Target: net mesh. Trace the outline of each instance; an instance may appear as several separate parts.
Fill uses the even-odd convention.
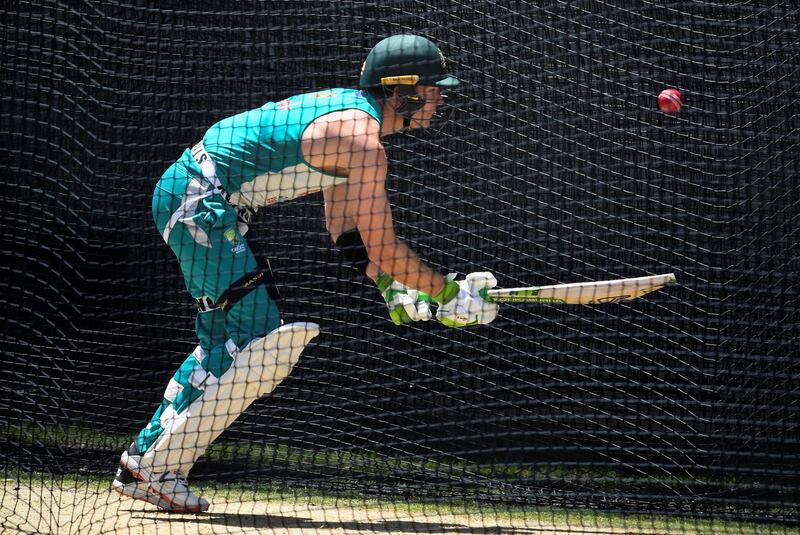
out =
[[[164,8],[137,2],[21,2],[0,7],[2,30],[2,221],[3,359],[0,401],[3,530],[33,533],[124,533],[154,525],[177,530],[193,524],[209,532],[442,532],[457,524],[466,532],[790,533],[800,520],[800,365],[797,360],[800,281],[798,150],[800,143],[798,7],[778,1],[732,3],[612,1],[546,2],[189,2]],[[383,37],[399,33],[424,34],[441,46],[452,72],[464,82],[448,95],[449,121],[436,120],[430,130],[383,138],[390,165],[387,186],[397,235],[440,273],[488,271],[506,288],[675,273],[679,284],[634,301],[601,305],[501,304],[498,320],[476,328],[452,329],[434,321],[395,327],[375,284],[357,274],[330,242],[320,194],[268,206],[255,213],[246,240],[258,257],[269,260],[282,297],[278,302],[284,323],[315,322],[322,328],[279,387],[255,403],[215,441],[190,471],[191,488],[209,500],[216,517],[156,517],[154,507],[109,493],[120,456],[154,414],[169,379],[197,343],[194,306],[177,261],[152,221],[150,200],[159,177],[220,119],[304,92],[354,86],[367,51]],[[676,115],[659,112],[655,97],[667,86],[680,89],[685,105]]]

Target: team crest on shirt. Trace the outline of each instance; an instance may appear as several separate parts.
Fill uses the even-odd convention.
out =
[[[235,228],[231,227],[224,231],[224,236],[227,241],[234,245],[239,245],[239,239]]]
[[[234,254],[238,254],[244,251],[246,247],[245,243],[241,240],[236,228],[230,227],[224,231],[224,236],[227,241],[233,245],[231,250]]]

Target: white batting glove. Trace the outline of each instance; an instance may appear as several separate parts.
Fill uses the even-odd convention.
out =
[[[375,282],[387,305],[390,317],[397,326],[417,321],[428,321],[433,317],[425,293],[409,288],[394,280],[387,273],[381,273]]]
[[[490,272],[475,272],[467,275],[463,281],[454,281],[459,287],[458,292],[455,297],[444,303],[440,304],[436,316],[441,323],[449,327],[461,328],[479,324],[489,324],[497,317],[499,310],[499,305],[485,301],[479,294],[480,290],[492,288],[498,284],[496,279]],[[453,279],[455,275],[448,275],[448,285]]]

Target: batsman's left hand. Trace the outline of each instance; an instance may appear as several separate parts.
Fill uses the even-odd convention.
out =
[[[394,280],[387,273],[381,273],[375,282],[388,307],[390,317],[395,325],[401,325],[410,323],[414,321],[430,321],[432,315],[426,294],[410,288]]]

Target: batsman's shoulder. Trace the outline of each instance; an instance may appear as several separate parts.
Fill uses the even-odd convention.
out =
[[[377,120],[364,110],[358,109],[348,109],[341,112],[334,130],[343,142],[355,149],[360,149],[371,147],[382,146],[380,142],[380,133],[381,125]]]
[[[347,166],[351,171],[356,171],[354,178],[363,174],[370,175],[375,173],[364,173],[370,169],[376,172],[381,167],[386,165],[386,156],[380,135],[380,124],[367,113],[361,110],[347,110],[350,122],[343,121],[338,130],[337,148],[347,161]]]
[[[354,110],[361,114],[365,115],[359,122],[359,127],[355,128],[349,141],[349,145],[353,151],[365,151],[383,150],[383,146],[380,135],[380,124],[368,114],[360,110]]]
[[[380,144],[380,123],[368,113],[359,109],[346,109],[329,113],[314,120],[305,131],[302,137],[303,141],[309,141],[323,139],[336,142],[340,150],[346,150],[352,147],[357,149],[376,144]]]

